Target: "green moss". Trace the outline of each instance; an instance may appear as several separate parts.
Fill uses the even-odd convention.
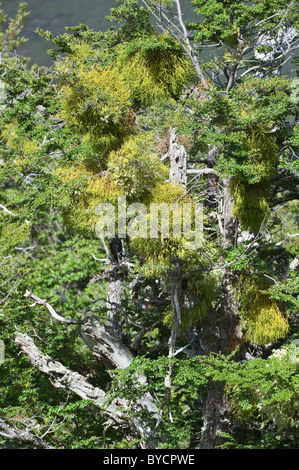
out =
[[[270,301],[267,295],[260,295],[255,298],[247,320],[247,329],[246,336],[249,341],[256,344],[265,345],[269,343],[274,343],[281,338],[285,337],[289,330],[289,326],[288,322],[274,301]]]
[[[250,171],[251,175],[250,182],[258,182],[264,180],[268,180],[274,176],[278,162],[278,148],[275,137],[271,130],[271,123],[269,126],[260,123],[249,129],[246,133],[247,135],[243,142],[245,147],[248,151],[248,158],[250,166]]]
[[[60,167],[57,171],[57,175],[61,180],[62,185],[61,198],[58,205],[62,212],[64,222],[71,233],[79,233],[85,236],[96,237],[95,228],[98,221],[98,217],[95,213],[97,205],[103,202],[112,204],[116,206],[120,192],[119,188],[108,173],[101,175],[95,175],[92,171],[87,169],[84,165],[80,165],[75,169],[71,167],[64,168]]]
[[[276,142],[276,138],[272,132],[272,124],[266,125],[261,123],[253,125],[245,131],[246,136],[243,140],[243,145],[247,154],[247,165],[243,166],[244,177],[237,173],[232,179],[231,184],[231,193],[234,199],[233,214],[240,222],[241,229],[254,232],[258,232],[265,219],[270,212],[269,205],[267,201],[271,179],[276,173],[278,161],[278,147]]]
[[[185,191],[182,187],[167,182],[158,184],[152,190],[150,202],[159,205],[162,211],[164,206],[169,215],[169,229],[166,237],[163,234],[163,228],[158,219],[157,237],[139,238],[137,237],[131,240],[131,247],[135,250],[148,262],[157,265],[160,263],[168,263],[173,256],[180,257],[184,254],[186,241],[183,236],[177,237],[173,230],[173,212],[170,206],[174,203],[178,203],[181,208],[184,203],[193,201],[190,197],[185,196]],[[153,213],[149,205],[148,216],[148,233],[150,236],[150,216],[153,223]],[[160,211],[158,215],[161,215]]]

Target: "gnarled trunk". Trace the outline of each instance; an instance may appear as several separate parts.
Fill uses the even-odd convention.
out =
[[[209,387],[206,394],[202,398],[203,402],[202,411],[204,422],[201,433],[200,449],[215,449],[223,444],[225,440],[221,433],[228,433],[231,431],[232,423],[232,417],[229,408],[229,404],[225,397],[225,396],[222,384],[217,382],[212,382]]]
[[[238,302],[234,295],[233,286],[233,272],[227,267],[223,269],[222,276],[221,294],[219,299],[213,310],[210,311],[202,326],[202,338],[204,349],[206,354],[217,353],[221,353],[225,355],[229,355],[241,345],[242,339],[242,334],[240,326],[239,307]],[[216,448],[224,442],[224,440],[220,433],[229,433],[233,431],[234,424],[234,420],[230,409],[230,405],[225,395],[223,387],[221,383],[213,382],[208,386],[207,392],[202,395],[202,410],[204,423],[201,432],[201,440],[200,447],[203,449],[211,449]],[[230,193],[230,178],[223,180],[224,193],[223,200],[222,223],[223,230],[222,235],[222,245],[225,250],[235,245],[237,229],[236,221],[232,215],[233,199]],[[237,352],[235,358],[240,359]]]
[[[107,307],[107,323],[109,328],[113,334],[120,338],[122,333],[121,326],[121,300],[123,281],[122,276],[119,265],[121,263],[123,252],[122,254],[123,248],[122,241],[116,237],[109,240],[110,256],[110,267],[108,284]]]

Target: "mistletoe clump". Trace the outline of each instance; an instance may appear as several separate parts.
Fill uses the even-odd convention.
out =
[[[127,197],[128,201],[135,202],[147,202],[151,196],[151,190],[159,183],[166,179],[169,171],[165,165],[161,162],[159,157],[154,153],[152,148],[149,148],[153,140],[150,135],[148,139],[143,135],[138,135],[129,138],[119,149],[110,153],[108,159],[108,168],[112,175],[114,181]]]
[[[164,35],[159,36],[153,35],[146,38],[136,39],[127,44],[120,47],[116,63],[116,68],[121,75],[129,92],[133,102],[140,106],[146,107],[158,101],[166,102],[179,96],[182,90],[184,85],[188,84],[194,74],[192,70],[191,63],[184,55],[182,50],[169,35]]]
[[[285,337],[289,331],[289,323],[286,317],[277,304],[270,296],[265,286],[253,281],[249,282],[246,278],[245,281],[242,285],[241,300],[243,316],[244,316],[246,333],[245,336],[249,342],[259,345],[263,345],[272,344]]]
[[[71,74],[69,72],[69,64],[63,64],[59,66],[61,86],[60,91],[61,116],[69,128],[82,136],[90,145],[93,150],[102,155],[119,146],[123,141],[125,137],[131,133],[134,125],[129,93],[125,87],[124,82],[117,72],[117,71],[110,68],[106,68],[97,67],[90,69],[90,65],[86,65],[80,60],[75,60],[72,65],[73,70]]]
[[[266,198],[266,188],[262,183],[251,184],[246,181],[242,181],[240,177],[236,176],[232,178],[230,190],[234,198],[233,210],[233,214],[239,221],[242,230],[248,230],[254,232],[258,232],[265,219],[270,213],[269,205]]]

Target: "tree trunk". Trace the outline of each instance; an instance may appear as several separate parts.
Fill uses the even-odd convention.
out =
[[[168,343],[169,347],[169,352],[168,356],[170,359],[174,357],[176,342],[179,332],[181,321],[181,309],[180,302],[182,287],[182,276],[180,260],[174,258],[173,262],[172,273],[170,274],[171,288],[172,318],[172,328]],[[185,187],[187,183],[187,153],[184,146],[179,144],[176,129],[172,128],[170,132],[169,147],[168,154],[163,158],[169,157],[170,161],[170,165],[169,181],[173,184]],[[168,416],[169,420],[172,420],[169,405],[171,399],[172,387],[171,381],[172,369],[171,363],[164,381],[165,388],[164,395],[164,399],[162,405],[162,411],[165,406],[168,408]]]
[[[171,183],[179,185],[184,187],[187,182],[187,153],[183,145],[179,144],[176,129],[172,128],[170,132],[169,149],[167,155],[170,159],[170,168],[169,179]]]
[[[215,449],[224,443],[225,439],[220,434],[224,432],[231,433],[231,414],[229,410],[229,404],[225,397],[222,384],[215,382],[213,382],[209,387],[206,394],[203,398],[203,402],[202,411],[204,419],[204,424],[201,431],[201,436],[200,449]]]
[[[238,302],[234,295],[233,288],[233,272],[227,267],[223,269],[222,276],[221,294],[217,304],[204,321],[202,327],[202,338],[204,349],[206,354],[217,353],[228,355],[236,351],[235,360],[241,359],[238,349],[242,342],[242,334],[240,325],[239,310]],[[225,395],[222,384],[213,382],[209,386],[207,392],[201,397],[203,405],[202,409],[204,424],[202,428],[201,441],[200,447],[204,449],[212,449],[222,444],[225,440],[218,434],[223,432],[228,433],[233,433],[234,422],[230,407]],[[222,248],[227,249],[233,247],[235,243],[237,230],[236,222],[232,215],[233,199],[230,193],[230,178],[223,180],[224,191],[222,221],[223,226],[222,241]]]
[[[43,354],[35,345],[32,339],[26,335],[18,334],[16,337],[16,341],[27,355],[33,365],[50,376],[52,385],[56,387],[68,388],[82,398],[92,400],[97,407],[102,408],[106,400],[106,396],[105,392],[98,388],[91,386],[85,379],[77,373],[69,371],[62,364]],[[108,371],[114,369],[124,369],[130,365],[134,357],[130,350],[108,325],[103,325],[96,316],[91,315],[80,321],[82,327],[79,335],[91,351],[106,367]],[[151,415],[154,419],[158,420],[158,411],[153,398],[149,393],[145,393],[136,403],[136,407],[134,410],[122,399],[118,401],[124,411],[119,415],[117,407],[112,405],[105,409],[110,419],[120,426],[124,427],[124,422],[127,418],[127,411],[137,411],[144,410]],[[153,433],[148,423],[144,420],[133,417],[131,419],[133,427],[128,426],[129,432],[134,433],[135,438],[144,437],[150,440],[142,446],[154,447]],[[64,318],[57,314],[52,306],[44,300],[27,291],[25,295],[35,302],[34,304],[44,305],[55,319],[72,324],[79,323],[75,320]],[[147,380],[145,376],[141,375],[136,379],[142,384],[146,384]]]
[[[104,364],[108,371],[115,369],[124,369],[128,367],[135,358],[129,349],[119,338],[115,336],[94,316],[90,316],[86,321],[81,329],[80,336],[88,347],[97,358]],[[147,392],[138,402],[143,408],[157,417],[158,410],[155,404],[153,397]],[[146,376],[142,375],[137,378],[136,380],[144,385],[147,381]]]
[[[123,245],[121,240],[118,237],[109,239],[110,257],[110,268],[108,285],[107,306],[107,321],[108,327],[111,331],[116,337],[121,338],[122,333],[121,322],[121,300],[123,280],[119,265],[122,259],[123,253]]]
[[[13,447],[22,448],[26,448],[29,446],[35,449],[52,449],[52,446],[48,445],[43,439],[35,435],[30,427],[23,430],[18,429],[10,426],[4,419],[0,417],[0,437],[7,439],[13,443]]]
[[[232,284],[233,276],[228,268],[223,270],[222,285],[222,293],[218,303],[203,323],[202,336],[205,354],[220,353],[227,355],[233,352],[239,346],[242,339],[238,314],[238,305],[234,297]],[[218,433],[231,431],[233,422],[228,403],[225,397],[223,388],[221,384],[213,382],[209,387],[206,394],[202,396],[202,409],[204,424],[202,428],[201,447],[209,449],[217,447],[223,442],[223,438]],[[172,183],[185,186],[187,182],[187,153],[183,146],[179,145],[176,130],[171,129],[169,150],[167,155],[170,159],[171,165],[169,178]],[[233,199],[230,192],[231,177],[227,177],[222,183],[224,189],[222,211],[222,246],[225,250],[235,246],[237,228],[236,220],[232,217]],[[174,275],[171,279],[172,292],[171,292],[173,311],[173,324],[171,336],[169,342],[169,357],[173,356],[175,349],[175,344],[180,324],[179,312],[180,308],[179,302],[181,287],[182,273],[174,263]],[[217,199],[217,177],[213,174],[213,179],[208,181],[209,204],[214,205]],[[171,392],[171,366],[165,380],[165,401],[170,400]],[[215,146],[209,153],[208,158],[210,163],[209,168],[213,167],[215,155],[218,150]]]
[[[228,249],[234,246],[236,242],[237,227],[237,223],[232,214],[233,202],[233,198],[230,192],[231,177],[229,177],[222,180],[224,190],[223,205],[222,217],[223,223],[222,246],[224,249]]]

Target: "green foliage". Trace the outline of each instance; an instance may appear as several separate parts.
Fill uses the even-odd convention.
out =
[[[248,230],[257,233],[264,222],[266,222],[266,218],[270,213],[269,205],[265,196],[266,190],[265,186],[261,183],[251,184],[247,182],[241,182],[240,178],[234,177],[231,182],[231,193],[234,199],[233,214],[240,222],[241,228],[244,230]]]
[[[241,302],[241,313],[245,322],[245,336],[247,341],[259,345],[266,345],[270,343],[275,343],[280,339],[285,337],[289,331],[289,323],[287,318],[279,308],[277,304],[269,295],[266,288],[261,285],[261,281],[257,280],[251,282],[245,278],[241,277],[240,287],[239,285]]]
[[[243,229],[258,232],[262,223],[269,212],[269,199],[272,180],[283,161],[279,155],[280,142],[286,136],[290,115],[296,116],[296,108],[290,100],[290,82],[284,78],[275,77],[264,80],[258,77],[248,76],[237,84],[227,95],[220,94],[217,89],[211,89],[210,100],[191,100],[190,104],[197,110],[192,117],[193,123],[191,128],[196,129],[197,135],[196,140],[190,153],[203,158],[211,147],[217,146],[219,151],[216,157],[216,167],[221,174],[228,177],[232,175],[231,192],[234,197],[234,214],[238,219]],[[289,165],[289,159],[287,155],[285,165]]]
[[[194,361],[170,359],[166,357],[161,356],[155,360],[144,357],[135,358],[128,368],[115,371],[111,387],[111,399],[118,397],[126,398],[134,405],[145,393],[149,392],[155,395],[159,401],[163,400],[165,391],[164,378],[167,373],[170,363],[172,366],[172,382],[174,391],[169,406],[171,410],[172,420],[167,419],[167,409],[161,409],[163,420],[161,420],[157,432],[157,436],[162,438],[158,448],[162,448],[174,449],[179,448],[188,449],[190,445],[190,433],[197,425],[199,419],[201,423],[200,414],[196,404],[197,394],[200,389],[205,389],[207,382],[205,374],[205,368],[198,360]],[[147,383],[143,383],[137,379],[144,374],[148,379]],[[164,445],[162,436],[166,434],[170,436],[168,440]]]
[[[167,167],[161,163],[159,156],[155,154],[155,142],[151,135],[148,136],[143,133],[127,139],[120,149],[109,154],[107,166],[115,183],[121,188],[123,194],[127,196],[129,202],[147,202],[151,196],[151,192],[156,185],[166,179],[169,171]]]
[[[82,25],[68,27],[65,35],[39,31],[56,49],[50,52],[55,67],[38,69],[17,58],[0,66],[5,89],[1,106],[0,193],[0,335],[5,344],[5,361],[0,364],[0,414],[23,429],[31,418],[36,420],[34,431],[56,448],[134,448],[140,446],[140,439],[128,440],[125,428],[110,425],[90,401],[82,400],[66,390],[55,388],[44,374],[36,369],[14,343],[15,329],[31,335],[39,348],[107,393],[107,405],[115,398],[127,400],[130,416],[148,420],[161,448],[197,448],[205,416],[204,400],[216,382],[222,384],[237,426],[226,437],[225,447],[293,447],[298,441],[298,351],[290,341],[298,336],[298,274],[295,269],[284,278],[290,259],[297,255],[298,164],[297,81],[277,76],[261,77],[249,73],[252,57],[243,58],[242,48],[252,49],[261,32],[275,31],[286,3],[281,0],[258,2],[194,1],[198,13],[202,15],[200,27],[190,25],[201,45],[219,40],[225,51],[203,67],[218,84],[205,90],[197,86],[190,62],[181,46],[167,34],[155,34],[146,9],[133,0],[122,0],[109,19],[120,27],[97,33]],[[150,215],[151,204],[179,205],[181,222],[183,203],[191,203],[193,216],[196,202],[204,202],[204,233],[202,246],[190,251],[187,236],[175,236],[175,215],[170,212],[169,229],[158,222],[157,237],[128,237],[123,242],[124,257],[121,264],[105,267],[107,255],[95,232],[98,203],[111,203],[116,210],[119,195],[127,195],[127,203],[142,202]],[[123,292],[120,309],[121,340],[137,355],[128,368],[108,374],[103,363],[97,361],[80,336],[80,325],[72,326],[53,321],[44,305],[32,307],[23,296],[27,288],[48,302],[64,317],[82,320],[86,314],[95,314],[105,325],[107,321],[107,278],[117,272],[122,278]],[[218,175],[190,175],[186,189],[168,182],[169,168],[160,158],[168,152],[170,127],[178,128],[179,142],[187,147],[189,163],[197,169],[214,167]],[[222,178],[230,176],[233,211],[241,229],[254,232],[251,239],[224,250],[222,230],[223,198]],[[240,349],[228,357],[201,352],[202,341],[208,345],[230,335],[230,320],[236,321],[238,314],[244,335]],[[181,329],[176,339],[176,356],[169,359],[168,341],[172,324],[171,297],[172,277],[180,274]],[[12,50],[23,41],[17,39],[24,14],[24,5],[0,39],[7,50]],[[160,421],[144,410],[137,412],[135,405],[147,392],[152,394],[161,413]],[[219,70],[228,75],[235,66],[242,73],[226,91]],[[236,357],[245,357],[246,348],[269,358],[237,362]],[[166,397],[165,378],[171,369],[171,395]],[[176,6],[173,1],[159,2],[166,13]],[[285,18],[293,25],[295,16],[291,7]],[[133,227],[133,213],[127,216],[127,228]],[[220,295],[229,296],[225,311],[221,311],[224,300]],[[217,148],[215,161],[210,160],[210,150]],[[237,278],[232,290],[224,282]],[[201,353],[189,360],[190,349]],[[205,325],[213,321],[216,314],[215,330]],[[281,208],[281,201],[295,201]],[[7,440],[1,438],[0,446],[7,446]],[[4,16],[0,11],[0,22],[3,26]],[[278,343],[284,347],[273,352]],[[207,196],[215,196],[215,205]]]
[[[51,49],[47,51],[53,60],[54,62],[65,59],[66,55],[76,55],[81,46],[86,49],[87,44],[89,48],[89,52],[92,51],[92,57],[85,57],[86,61],[87,62],[95,59],[100,62],[106,62],[111,54],[108,50],[109,48],[110,42],[114,43],[114,39],[109,37],[108,33],[106,33],[99,31],[95,31],[89,28],[84,24],[78,24],[80,25],[70,27],[66,25],[65,29],[68,33],[54,35],[49,31],[45,31],[40,28],[37,28],[36,33],[45,38],[50,43],[54,45],[56,49]]]
[[[253,433],[249,433],[245,442],[239,439],[238,434],[226,436],[226,443],[223,447],[244,448],[291,448],[295,446],[298,438],[298,346],[290,346],[281,350],[275,351],[273,355],[266,360],[260,358],[243,363],[232,361],[227,357],[220,355],[212,355],[199,357],[191,359],[171,359],[173,392],[170,404],[173,422],[168,424],[166,417],[161,428],[161,432],[171,429],[175,426],[176,431],[171,433],[171,439],[165,447],[169,448],[188,447],[188,434],[183,431],[193,429],[197,408],[194,401],[199,391],[203,395],[212,381],[224,384],[225,393],[239,425],[250,426]],[[156,360],[145,358],[136,358],[126,370],[116,371],[112,385],[112,397],[123,397],[135,403],[147,392],[154,392],[157,397],[163,396],[164,390],[164,378],[170,360],[162,357]],[[136,380],[142,373],[148,377],[148,383],[142,383]],[[272,440],[266,437],[268,428],[272,436],[277,436]],[[182,421],[182,412],[185,417]],[[284,434],[285,429],[289,433]]]
[[[253,424],[256,431],[248,442],[249,448],[295,448],[298,436],[298,347],[290,347],[282,350],[278,350],[266,360],[260,358],[244,363],[233,362],[222,356],[211,356],[202,360],[206,368],[205,373],[211,380],[218,381],[224,384],[227,395],[239,423],[244,425]],[[246,448],[246,443],[240,443],[237,434],[228,438],[234,448]],[[266,438],[267,431],[273,436],[273,440]],[[284,435],[283,429],[288,429],[288,435]]]
[[[20,34],[23,31],[24,21],[29,14],[26,10],[27,4],[24,2],[20,2],[18,8],[15,18],[10,18],[7,25],[6,30],[3,31],[3,27],[7,20],[7,16],[1,8],[0,13],[0,50],[8,52],[14,51],[27,41],[26,37],[21,37]]]
[[[268,292],[272,299],[279,303],[283,304],[288,314],[291,315],[299,311],[299,301],[298,297],[299,287],[299,280],[298,273],[294,271],[289,274],[288,278],[284,281],[279,281],[269,288]]]
[[[273,137],[271,126],[269,127],[259,125],[255,128],[251,128],[244,141],[245,146],[248,150],[248,158],[251,166],[253,167],[256,174],[254,181],[268,180],[274,176],[278,162],[278,147],[275,141],[275,136]]]
[[[176,226],[180,223],[175,218],[177,213],[171,204],[178,204],[180,212],[180,222],[182,227],[182,220],[183,212],[182,208],[184,203],[190,203],[194,202],[191,197],[185,195],[185,190],[181,187],[168,182],[159,183],[152,189],[151,194],[150,204],[154,204],[157,211],[157,220],[158,226],[155,225],[155,220],[152,206],[149,206],[149,210],[147,213],[147,224],[149,235],[151,224],[157,231],[156,236],[151,236],[147,238],[134,237],[130,243],[133,249],[137,251],[153,268],[152,275],[155,271],[155,267],[159,268],[159,262],[164,266],[170,266],[172,258],[176,256],[182,258],[189,252],[186,246],[186,240],[183,236],[177,237],[174,228],[174,222]]]
[[[215,68],[215,61],[218,67],[217,73],[223,72],[222,80],[228,88],[232,87],[226,72],[239,69],[255,70],[259,67],[270,79],[272,71],[281,65],[283,59],[278,52],[275,42],[277,31],[284,25],[292,26],[298,29],[298,17],[296,4],[289,4],[284,0],[255,1],[249,2],[243,1],[209,0],[203,3],[199,0],[191,1],[195,6],[195,11],[199,16],[198,21],[189,23],[188,28],[194,36],[194,42],[204,47],[212,44],[217,48],[217,52],[211,61],[204,60],[204,67],[210,74]],[[262,64],[258,64],[255,55],[251,53],[253,49],[262,52],[272,52],[275,59],[267,61]],[[268,43],[264,44],[266,35],[273,41]]]
[[[150,21],[150,13],[147,8],[139,5],[137,0],[117,0],[121,5],[116,8],[112,8],[110,14],[106,19],[113,23],[118,22],[119,26],[115,32],[116,40],[117,43],[130,41],[136,38],[145,36],[146,35],[151,35],[154,33],[154,29]]]
[[[249,4],[243,1],[239,2],[237,1],[229,2],[226,0],[212,0],[208,1],[203,4],[198,0],[193,0],[196,13],[203,16],[204,20],[201,24],[201,29],[198,24],[198,30],[196,38],[202,40],[216,40],[220,38],[231,45],[236,41],[237,34],[243,31],[250,21],[252,29],[257,22],[270,18],[272,19],[265,22],[265,29],[271,30],[279,21],[279,17],[271,18],[272,15],[285,10],[286,6],[286,2],[282,0],[273,0],[265,2],[254,1]]]
[[[58,65],[61,86],[59,92],[61,108],[61,116],[71,130],[82,136],[91,146],[93,150],[102,155],[119,146],[127,135],[131,133],[133,127],[132,112],[128,93],[125,88],[123,80],[115,70],[111,69],[92,68],[84,66],[82,57],[91,52],[89,46],[80,46],[72,64],[68,62]],[[71,77],[67,70],[71,65],[74,71]]]
[[[160,36],[153,35],[143,38],[135,39],[119,47],[118,54],[115,65],[116,69],[123,79],[126,87],[130,94],[131,99],[135,106],[140,107],[146,107],[153,104],[158,101],[164,103],[178,98],[182,91],[184,86],[189,84],[193,76],[193,72],[190,62],[184,55],[181,49],[170,36],[164,34]]]
[[[95,174],[83,164],[74,167],[70,166],[58,168],[56,174],[64,190],[59,201],[57,201],[57,207],[62,211],[64,222],[71,233],[79,233],[85,236],[95,238],[95,229],[98,218],[96,214],[96,207],[102,202],[109,202],[116,206],[118,196],[121,192],[119,188],[109,174],[104,175],[100,174]]]

